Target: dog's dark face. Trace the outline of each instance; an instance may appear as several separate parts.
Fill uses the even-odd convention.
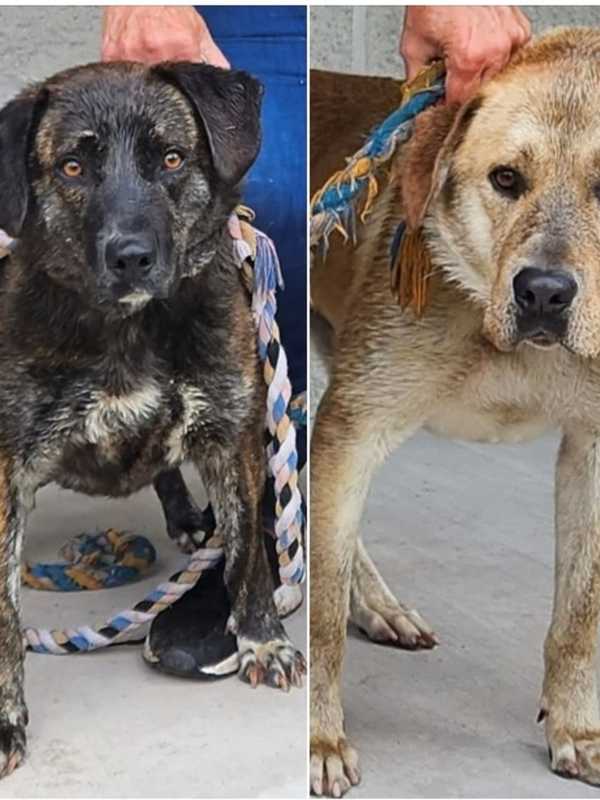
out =
[[[98,64],[63,72],[8,104],[0,113],[0,227],[19,239],[27,252],[27,263],[48,273],[54,281],[82,293],[88,303],[131,313],[153,298],[164,298],[174,291],[182,277],[196,273],[213,258],[222,226],[237,201],[239,182],[256,157],[259,147],[260,85],[244,73],[185,63],[148,68],[135,64]]]

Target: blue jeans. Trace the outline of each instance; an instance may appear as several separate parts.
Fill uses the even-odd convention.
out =
[[[286,289],[278,294],[278,320],[289,361],[290,377],[294,393],[305,392],[307,364],[307,325],[306,198],[307,185],[306,138],[307,111],[306,106],[306,8],[294,6],[197,6],[216,42],[233,67],[246,70],[259,79],[265,87],[262,116],[262,145],[259,157],[246,178],[243,195],[244,202],[256,211],[256,225],[274,240],[280,258]]]

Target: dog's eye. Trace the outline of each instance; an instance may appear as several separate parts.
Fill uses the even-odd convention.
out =
[[[81,164],[78,160],[70,158],[63,162],[61,166],[61,169],[64,175],[69,178],[76,178],[81,176],[83,172],[83,168]]]
[[[182,154],[175,150],[169,150],[165,155],[163,160],[163,164],[166,169],[170,171],[174,171],[178,169],[182,166],[184,160]]]
[[[526,191],[526,183],[524,177],[516,170],[512,168],[502,166],[493,170],[489,175],[489,179],[494,189],[498,192],[512,199],[516,199]]]

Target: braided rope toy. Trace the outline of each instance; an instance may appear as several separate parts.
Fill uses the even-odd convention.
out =
[[[302,537],[304,518],[298,479],[295,427],[290,418],[291,385],[287,373],[287,360],[275,318],[277,308],[276,291],[283,283],[275,247],[269,238],[249,224],[254,215],[243,207],[238,209],[242,239],[233,239],[233,245],[245,284],[252,297],[252,310],[257,328],[259,357],[264,361],[264,375],[267,386],[268,469],[274,480],[276,503],[275,536],[282,584],[300,584],[305,576]],[[59,655],[96,650],[139,636],[139,628],[147,625],[160,613],[175,602],[198,581],[204,571],[214,567],[223,558],[222,539],[217,532],[200,548],[192,554],[185,569],[161,584],[133,607],[120,612],[101,625],[94,627],[85,625],[60,631],[27,627],[23,632],[24,646],[36,652]],[[25,568],[25,575],[40,584],[37,588],[55,588],[45,584],[53,570],[36,574],[38,567],[62,567],[61,580],[66,584],[68,565],[37,565]],[[106,533],[106,540],[131,542],[131,538],[112,531]],[[93,547],[91,540],[83,535],[73,540]],[[70,584],[71,589],[94,587]],[[71,544],[66,547],[77,551],[77,545]],[[132,537],[142,540],[152,547],[144,537]],[[78,583],[90,583],[89,577],[83,580]],[[78,557],[78,552],[72,552],[75,561]],[[70,552],[63,549],[63,556]]]
[[[345,242],[356,242],[356,215],[365,224],[379,190],[377,173],[392,157],[398,147],[408,141],[413,132],[415,119],[417,115],[440,100],[444,95],[444,80],[445,70],[443,62],[436,61],[422,71],[411,81],[402,85],[400,106],[372,131],[364,145],[348,159],[345,167],[332,175],[311,200],[311,246],[319,246],[324,257],[327,251],[329,237],[334,230],[340,233]],[[405,227],[399,227],[392,249],[392,290],[402,306],[412,305],[418,314],[422,312],[426,301],[425,284],[429,272],[427,255],[419,231],[405,233]],[[399,265],[402,260],[404,275],[400,275]],[[404,263],[410,262],[404,271]]]
[[[117,587],[136,580],[143,576],[156,561],[156,550],[149,540],[143,536],[126,534],[109,527],[105,532],[93,534],[83,533],[69,540],[59,552],[67,563],[39,563],[32,565],[24,563],[21,570],[21,579],[24,584],[37,590],[66,591],[94,590]]]

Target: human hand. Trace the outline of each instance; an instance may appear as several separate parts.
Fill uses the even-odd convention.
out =
[[[109,6],[104,9],[102,44],[102,61],[130,60],[150,64],[165,61],[184,61],[203,62],[228,69],[229,63],[215,43],[203,19],[192,6]]]
[[[528,42],[531,35],[530,22],[518,7],[498,6],[407,6],[400,42],[400,52],[406,64],[407,79],[413,78],[419,70],[436,58],[443,58],[446,66],[446,102],[451,103],[463,103],[476,92],[482,82],[497,73],[505,66],[513,52]]]

